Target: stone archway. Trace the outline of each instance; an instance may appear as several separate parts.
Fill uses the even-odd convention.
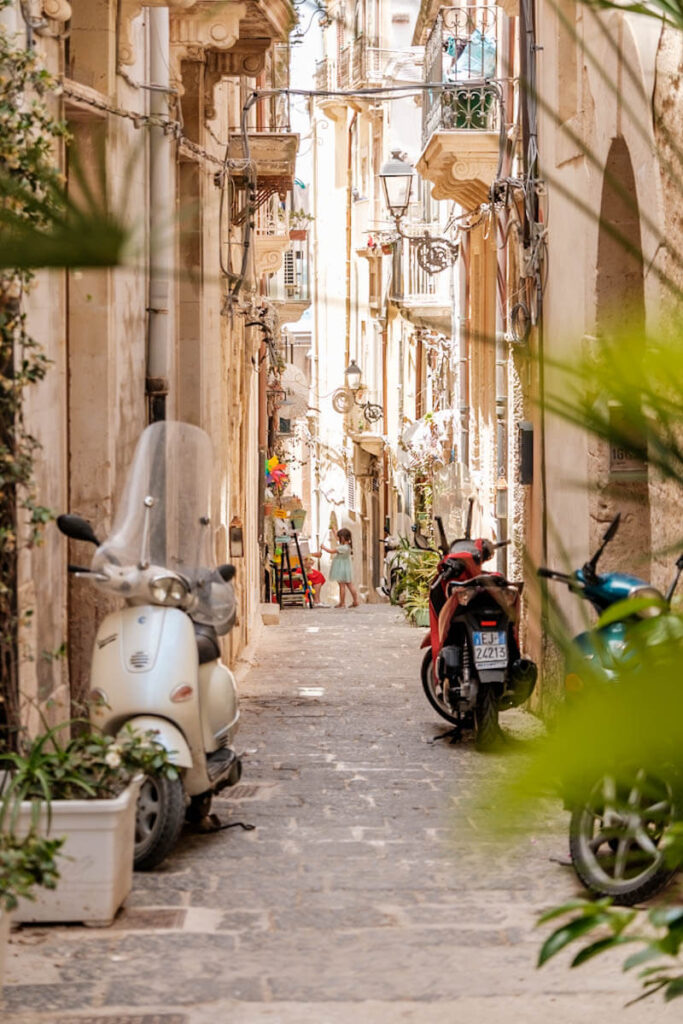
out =
[[[627,145],[622,137],[613,138],[606,163],[601,201],[595,292],[597,360],[604,355],[604,341],[627,342],[633,346],[634,359],[644,359],[646,346],[644,281],[640,218],[634,171]],[[595,549],[607,524],[618,511],[622,516],[618,542],[610,546],[601,564],[603,568],[627,570],[648,577],[651,557],[651,536],[647,466],[603,442],[591,439],[589,443],[589,479],[592,486],[597,486],[590,499],[590,548]],[[619,408],[612,407],[609,415],[619,416]]]

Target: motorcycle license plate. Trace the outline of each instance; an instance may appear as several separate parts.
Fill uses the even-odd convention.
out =
[[[508,659],[507,637],[505,631],[476,631],[472,634],[473,640],[474,663],[476,668],[484,669],[506,667]]]

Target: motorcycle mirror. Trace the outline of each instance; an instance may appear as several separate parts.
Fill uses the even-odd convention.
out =
[[[449,547],[444,528],[443,521],[441,516],[436,516],[435,521],[437,525],[439,536],[439,548],[442,554],[448,554]]]
[[[603,537],[603,544],[605,544],[612,540],[618,529],[620,523],[621,513],[618,513],[610,524]]]
[[[468,508],[466,525],[465,534],[465,539],[471,539],[471,533],[473,516],[474,502],[474,498],[470,497],[468,500]]]
[[[231,564],[223,564],[219,566],[217,570],[219,574],[225,582],[231,581],[234,577],[236,573],[236,567]]]
[[[81,517],[70,514],[63,514],[57,517],[56,523],[58,528],[63,534],[71,539],[85,541],[93,544],[98,547],[100,542],[96,536],[89,522]]]

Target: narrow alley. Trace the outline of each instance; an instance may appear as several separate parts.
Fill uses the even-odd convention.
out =
[[[186,834],[160,871],[136,875],[133,891],[111,929],[24,927],[14,934],[10,948],[3,1020],[17,1024],[96,1022],[100,1024],[351,1024],[402,1022],[509,1022],[575,1024],[589,1013],[611,1019],[637,991],[637,983],[608,961],[571,972],[562,958],[538,972],[534,965],[542,936],[533,924],[541,909],[579,894],[573,874],[549,859],[564,850],[564,819],[559,809],[546,834],[527,835],[517,848],[491,849],[461,824],[453,830],[452,813],[459,794],[469,792],[486,774],[504,771],[517,752],[483,756],[470,744],[429,743],[444,730],[421,693],[419,635],[392,606],[374,605],[352,610],[285,611],[281,625],[263,629],[254,663],[242,685],[242,722],[238,745],[245,755],[245,775],[232,794],[213,802],[221,822],[252,824],[252,832],[235,827],[211,835]],[[631,1024],[674,1021],[675,1007],[652,1002],[629,1010]],[[503,720],[511,732],[530,732],[531,717],[514,711]]]

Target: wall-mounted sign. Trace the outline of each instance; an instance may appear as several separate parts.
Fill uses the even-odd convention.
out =
[[[610,428],[611,435],[619,439],[610,443],[609,450],[609,474],[616,477],[625,476],[631,477],[645,475],[647,470],[646,454],[644,450],[644,443],[639,445],[638,440],[634,433],[634,428],[621,404],[617,402],[610,402],[608,407]],[[634,442],[630,445],[626,442],[632,438]]]

